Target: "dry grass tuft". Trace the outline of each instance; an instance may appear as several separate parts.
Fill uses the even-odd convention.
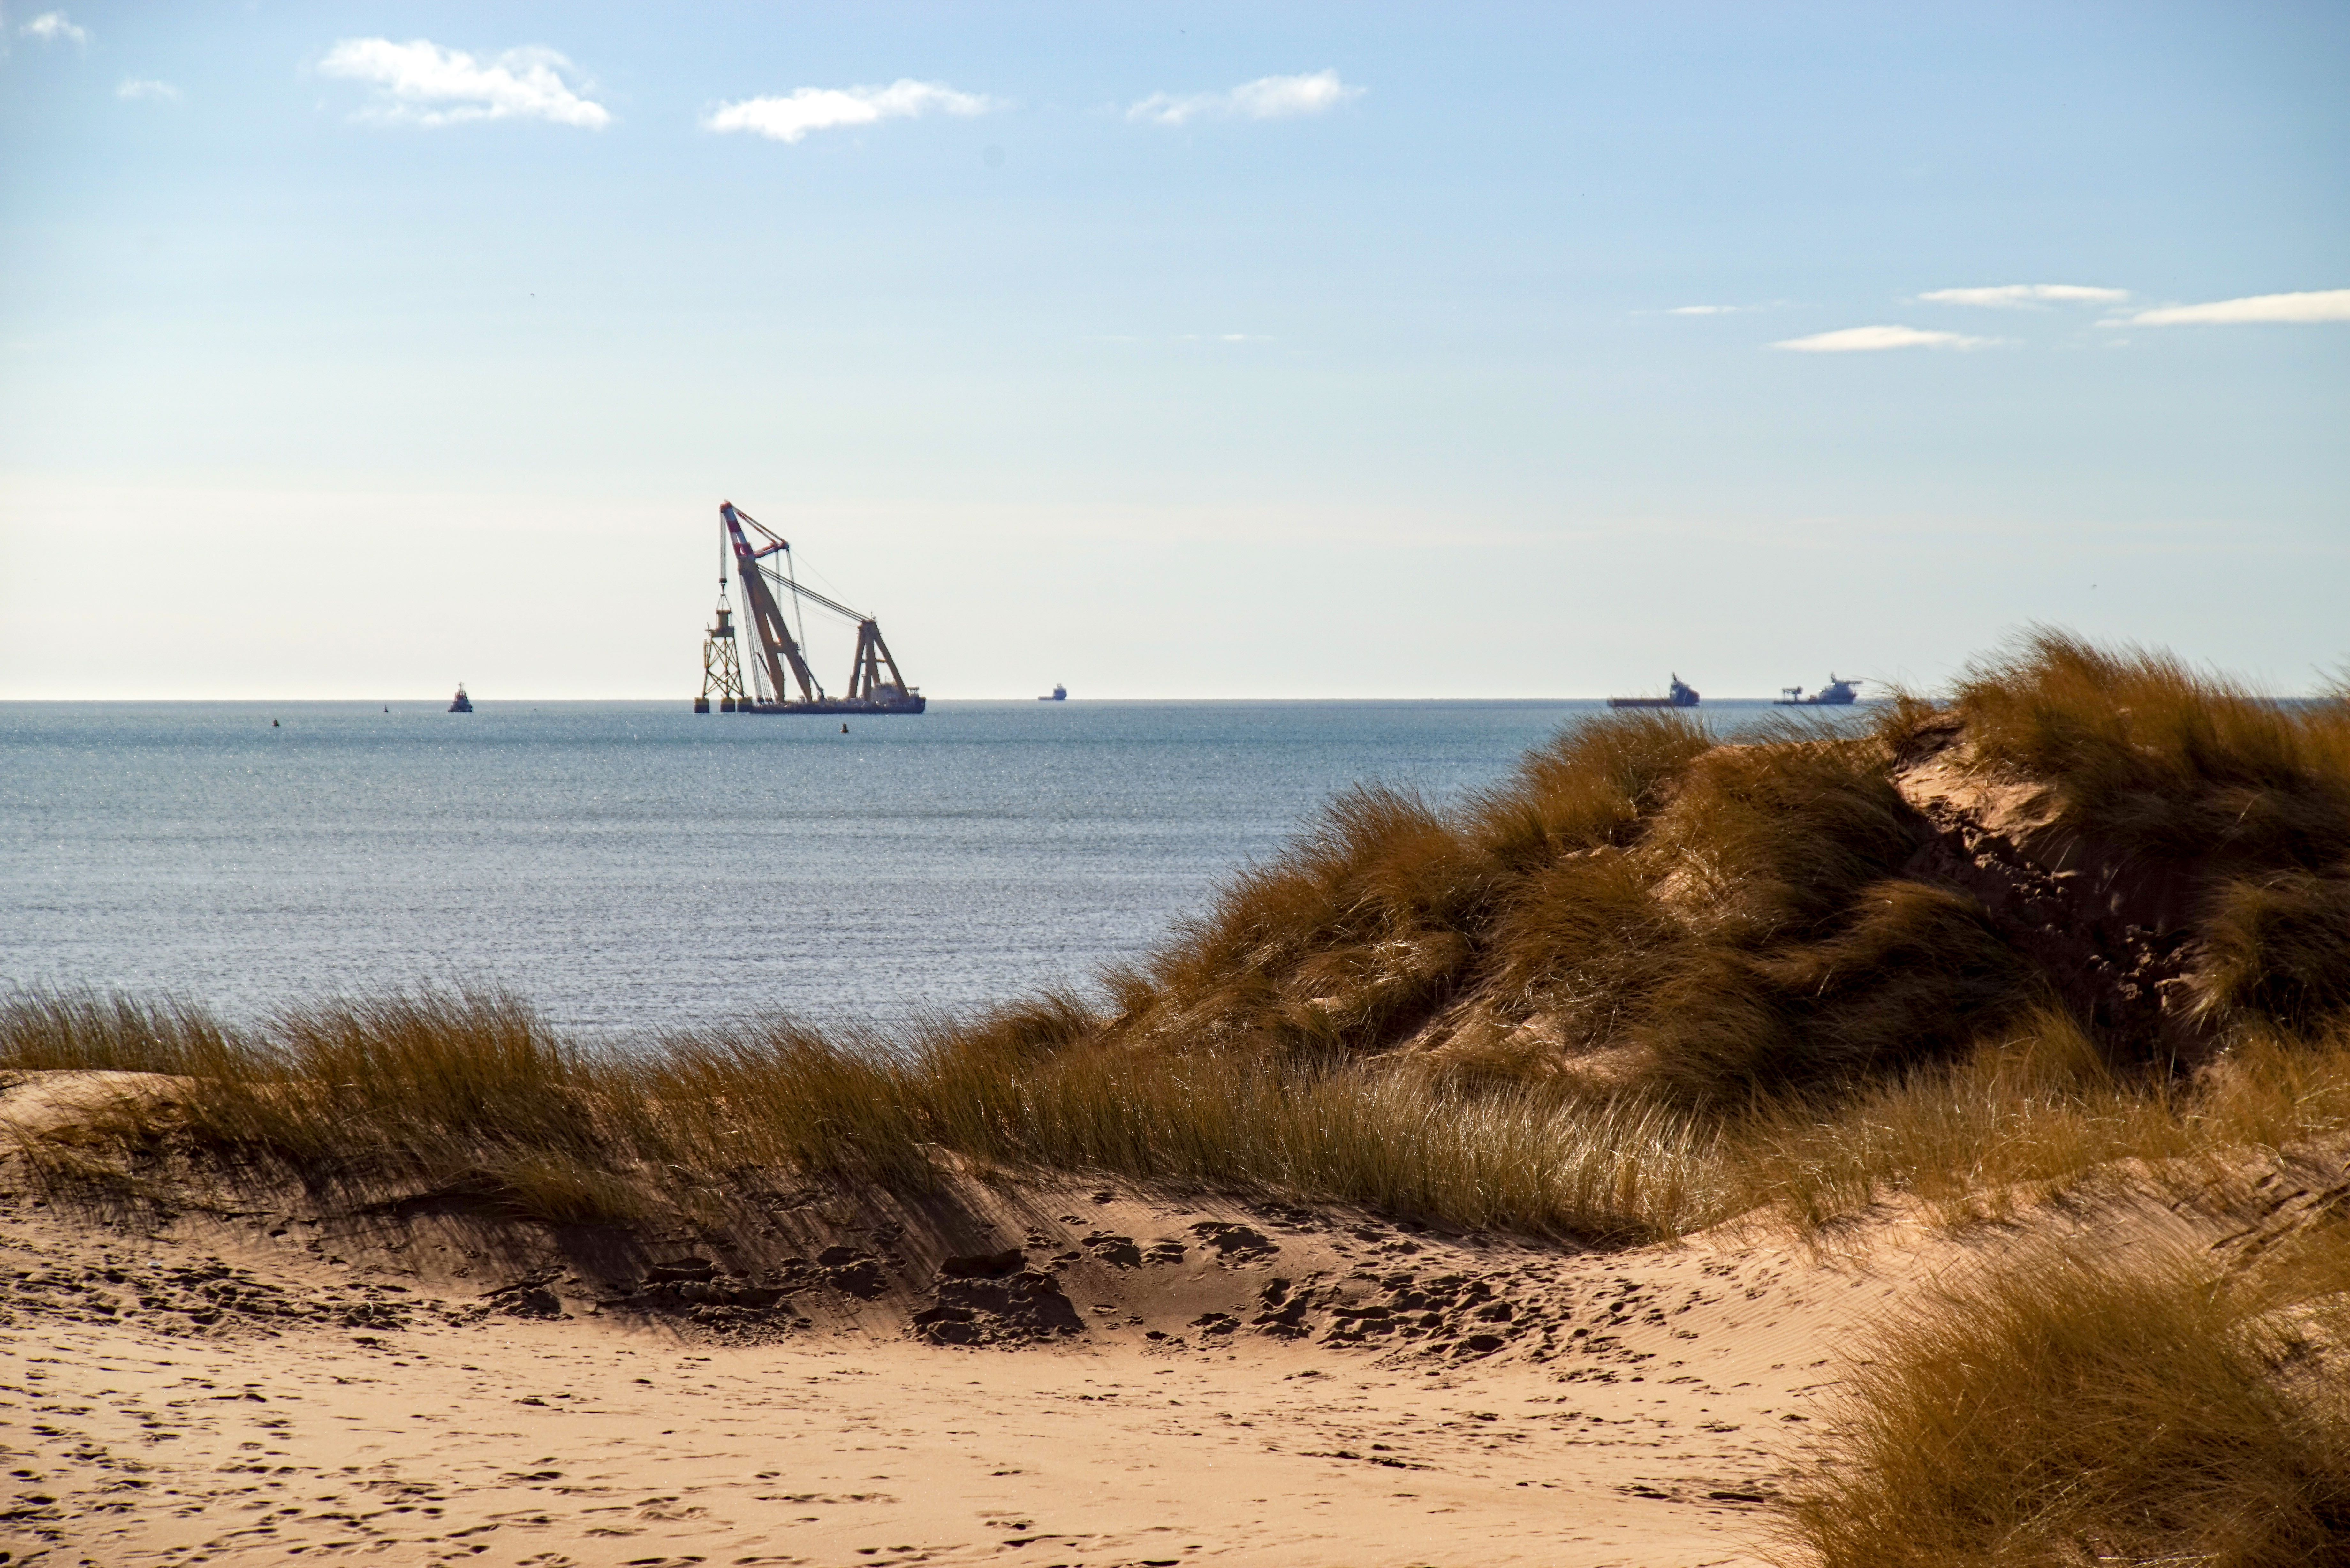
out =
[[[2350,701],[2341,691],[2317,703],[2280,704],[2156,651],[2100,649],[2067,634],[2043,629],[1969,671],[1954,706],[1980,758],[2012,775],[2043,782],[2062,828],[2150,861],[2187,867],[2205,881],[2197,979],[2203,1020],[2262,1020],[2299,1028],[2350,1005]]]
[[[2171,655],[2141,649],[2104,650],[2062,631],[2041,628],[2002,655],[1976,662],[1960,686],[1954,706],[1980,755],[2020,776],[2046,782],[2067,827],[2153,857],[2341,875],[2350,854],[2350,701],[2284,706],[2220,678],[2197,672]]]
[[[2037,1013],[1951,1064],[1919,1065],[1844,1097],[1766,1097],[1733,1115],[1693,1111],[1647,1090],[1595,1088],[1575,1078],[1446,1077],[1338,1055],[1271,1060],[1243,1053],[1157,1054],[1048,1039],[1084,1025],[1075,1003],[996,1015],[966,1031],[938,1024],[909,1036],[832,1039],[787,1022],[745,1021],[597,1054],[568,1046],[509,997],[412,996],[302,1010],[241,1034],[181,1008],[210,1057],[133,1055],[155,1012],[48,995],[0,1005],[0,1069],[145,1064],[180,1075],[163,1095],[125,1094],[98,1130],[120,1150],[118,1188],[196,1167],[259,1184],[289,1179],[360,1204],[423,1194],[545,1221],[618,1223],[681,1218],[723,1229],[735,1202],[813,1181],[916,1195],[937,1182],[941,1149],[1011,1170],[1087,1173],[1257,1198],[1358,1204],[1438,1225],[1616,1243],[1669,1237],[1749,1214],[1816,1232],[1908,1199],[1952,1229],[2006,1219],[2133,1161],[2191,1199],[2261,1149],[2285,1149],[2350,1127],[2350,1029],[2318,1037],[2250,1034],[2193,1086],[2115,1073],[2064,1013]],[[78,1061],[57,1049],[61,1017],[124,1019],[129,1042],[85,1030]]]
[[[1243,1046],[1267,1056],[1316,1054],[1334,1045],[1385,1038],[1420,1021],[1457,983],[1470,952],[1463,932],[1481,924],[1496,890],[1496,872],[1456,828],[1419,798],[1388,788],[1363,786],[1343,794],[1278,861],[1240,873],[1209,915],[1180,929],[1180,939],[1153,960],[1140,985],[1128,976],[1129,1032],[1188,1048]]]
[[[2067,831],[2180,874],[2199,923],[2192,955],[2200,1027],[2262,1022],[2305,1030],[2350,1006],[2350,702],[2279,705],[2157,654],[2106,651],[2047,631],[1971,670],[1950,710],[1904,696],[1869,734],[1840,737],[1793,721],[1732,747],[1685,713],[1611,715],[1577,725],[1527,757],[1510,779],[1449,813],[1390,790],[1351,791],[1288,853],[1236,878],[1210,916],[1183,929],[1144,971],[1114,974],[1102,1037],[1149,1052],[1236,1051],[1279,1059],[1436,1052],[1443,1081],[1530,1079],[1583,1070],[1694,1109],[1731,1110],[1790,1093],[1839,1092],[1956,1056],[2059,996],[2083,990],[2077,976],[2043,973],[1970,890],[1931,879],[1936,829],[1895,788],[1895,772],[1915,735],[1960,722],[1983,765],[2037,782]]]
[[[2255,1017],[2302,1028],[2350,1008],[2350,867],[2331,877],[2294,871],[2229,878],[2213,894],[2202,927],[2201,1001],[2207,1013],[2222,1018]]]
[[[1089,1017],[1066,998],[992,1014],[966,1030],[937,1024],[907,1037],[832,1040],[789,1023],[747,1021],[600,1054],[569,1046],[511,997],[423,993],[287,1011],[254,1031],[234,1032],[191,1009],[142,1009],[47,994],[0,1004],[0,1070],[123,1065],[178,1074],[166,1095],[123,1093],[94,1129],[120,1150],[104,1185],[124,1190],[188,1168],[263,1185],[287,1179],[359,1205],[425,1195],[550,1223],[627,1223],[682,1219],[722,1229],[737,1200],[812,1180],[917,1194],[935,1185],[941,1148],[1009,1168],[1097,1174],[1253,1196],[1360,1204],[1447,1226],[1617,1241],[1671,1236],[1713,1218],[1709,1130],[1656,1105],[1595,1102],[1552,1087],[1450,1092],[1357,1063],[1201,1054],[1168,1056],[1069,1045]],[[179,1019],[222,1047],[204,1060],[143,1050],[156,1015]],[[76,1127],[72,1169],[95,1182],[87,1127]],[[79,1054],[57,1043],[72,1024]]]
[[[237,1058],[244,1044],[203,1008],[172,1000],[154,1002],[119,994],[35,989],[6,1002],[0,1065],[20,1071],[126,1071],[175,1075],[209,1071]]]
[[[1466,831],[1503,869],[1521,872],[1535,869],[1561,857],[1606,846],[1621,846],[1638,836],[1640,819],[1665,804],[1685,768],[1716,743],[1702,723],[1685,712],[1631,712],[1610,715],[1605,722],[1571,728],[1523,758],[1507,781],[1471,798],[1466,815]]]
[[[1788,1091],[1852,1085],[1921,1062],[1945,1058],[2026,1005],[2033,995],[2032,979],[1993,931],[1976,900],[1950,889],[1890,879],[1858,890],[1844,928],[1812,942],[1694,944],[1682,963],[1659,983],[1631,1034],[1643,1052],[1642,1082],[1684,1103],[1715,1106],[1775,1097]]]
[[[1357,1204],[1440,1225],[1618,1243],[1674,1235],[1712,1218],[1717,1195],[1708,1165],[1713,1133],[1657,1105],[1591,1100],[1554,1087],[1451,1088],[1345,1061],[1268,1063],[1254,1056],[1196,1054],[1170,1057],[1109,1051],[1078,1053],[1022,1071],[972,1073],[961,1050],[950,1041],[938,1045],[907,1084],[925,1102],[927,1132],[942,1146],[1013,1168],[1108,1172],[1152,1183],[1307,1202]]]
[[[2178,1252],[2116,1257],[2035,1252],[1939,1290],[1922,1315],[1883,1326],[1848,1368],[1833,1463],[1817,1469],[1792,1505],[1794,1541],[1819,1568],[1962,1568],[1966,1565],[2193,1563],[2221,1568],[2283,1568],[2350,1561],[2350,1407],[2340,1378],[2343,1345],[2313,1339],[2311,1312],[2338,1311],[2350,1268],[2339,1226],[2306,1239],[2293,1265],[2229,1278],[2205,1255]]]
[[[1839,739],[1791,724],[1750,745],[1721,746],[1689,716],[1637,714],[1586,722],[1527,758],[1512,778],[1449,816],[1411,797],[1377,789],[1350,792],[1286,855],[1236,879],[1210,917],[1184,929],[1144,974],[1113,976],[1117,1011],[1105,1037],[1155,1053],[1236,1050],[1279,1059],[1389,1051],[1432,1027],[1460,1043],[1446,1060],[1456,1076],[1540,1078],[1587,1054],[1616,1052],[1639,1086],[1687,1107],[1721,1106],[1945,1054],[2032,1003],[2037,992],[1963,893],[1905,882],[1898,874],[1929,834],[1890,784],[1891,744],[1879,735]],[[1480,1015],[1471,1031],[1436,1022],[1463,1001]]]

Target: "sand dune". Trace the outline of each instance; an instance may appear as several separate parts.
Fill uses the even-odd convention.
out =
[[[116,1563],[338,1558],[530,1564],[781,1563],[1721,1563],[1754,1561],[1773,1490],[1827,1384],[1835,1337],[1899,1287],[1900,1272],[1727,1240],[1608,1254],[1409,1230],[1354,1214],[1182,1201],[1120,1189],[964,1181],[952,1201],[955,1233],[1004,1245],[942,1258],[922,1216],[814,1204],[779,1218],[773,1257],[702,1259],[680,1240],[591,1238],[412,1206],[387,1216],[278,1205],[107,1224],[19,1191],[0,1216],[0,1435],[16,1562]],[[15,1091],[26,1111],[78,1102],[36,1081]]]

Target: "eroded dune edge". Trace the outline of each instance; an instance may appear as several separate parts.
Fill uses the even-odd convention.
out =
[[[2350,1424],[2343,1407],[2350,1099],[2350,712],[2340,701],[2279,706],[2155,655],[2106,653],[2051,634],[1981,664],[1948,705],[1901,701],[1862,736],[1796,729],[1731,746],[1671,716],[1613,721],[1566,733],[1489,794],[1447,810],[1377,790],[1342,798],[1285,858],[1251,871],[1145,968],[1106,977],[1107,1006],[1061,996],[889,1037],[839,1038],[760,1018],[690,1028],[620,1053],[584,1049],[504,996],[413,995],[317,1003],[238,1026],[188,1005],[87,994],[20,996],[0,1019],[10,1463],[19,1560],[118,1562],[373,1553],[393,1561],[1260,1563],[2308,1563],[2350,1552]]]

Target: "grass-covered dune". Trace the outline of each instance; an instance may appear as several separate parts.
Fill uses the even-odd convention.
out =
[[[1061,995],[889,1035],[827,1035],[774,1018],[691,1023],[624,1050],[589,1049],[503,995],[407,995],[310,1003],[234,1025],[192,1004],[92,993],[21,995],[0,1006],[0,1069],[148,1074],[64,1137],[26,1137],[24,1163],[48,1182],[133,1196],[275,1182],[369,1202],[404,1194],[455,1195],[526,1220],[728,1230],[780,1185],[836,1183],[922,1194],[945,1169],[1095,1173],[1228,1193],[1364,1205],[1415,1220],[1607,1246],[1661,1241],[1735,1220],[1824,1234],[1903,1214],[1954,1231],[2124,1189],[2220,1215],[2336,1181],[2350,1138],[2350,701],[2279,704],[2165,657],[2043,634],[1975,665],[1945,701],[1904,697],[1858,736],[1797,724],[1730,746],[1682,714],[1613,716],[1567,730],[1493,789],[1452,807],[1371,788],[1343,796],[1283,856],[1244,873],[1146,964],[1104,977],[1105,1004]],[[2325,1201],[2260,1256],[2114,1253],[1962,1280],[1872,1345],[1836,1452],[1792,1511],[1794,1554],[1835,1563],[2350,1561],[2350,1427],[2342,1409],[2345,1202]]]
[[[1731,746],[1680,713],[1614,716],[1567,730],[1496,787],[1450,811],[1376,788],[1344,795],[1282,857],[1245,872],[1144,967],[1107,975],[1107,1008],[1060,994],[892,1034],[825,1034],[775,1018],[691,1023],[619,1051],[578,1045],[506,995],[406,995],[311,1003],[234,1025],[193,1004],[88,993],[21,995],[0,1007],[0,1067],[134,1070],[183,1079],[168,1109],[141,1113],[126,1147],[321,1183],[463,1184],[546,1219],[620,1220],[698,1206],[753,1168],[920,1189],[942,1148],[972,1158],[1369,1203],[1416,1219],[1608,1241],[1669,1236],[1762,1208],[1814,1226],[1907,1191],[1960,1213],[2095,1166],[2324,1131],[2341,1108],[2303,1079],[2328,1074],[2350,1007],[2350,702],[2278,705],[2153,654],[2105,652],[2050,633],[1973,668],[1947,704],[1904,698],[1857,737],[1800,725]]]
[[[1726,747],[1681,713],[1630,716],[1568,731],[1497,788],[1449,814],[1393,792],[1366,789],[1341,799],[1290,856],[1236,879],[1215,909],[1141,971],[1119,976],[1113,1037],[1177,1051],[1240,1045],[1253,1056],[1404,1051],[1468,1073],[1511,1077],[1573,1071],[1697,1106],[1854,1083],[1958,1054],[2051,1002],[2061,1005],[2117,1060],[2201,1055],[2233,1025],[2303,1026],[2350,1003],[2350,960],[2336,939],[2350,920],[2350,713],[2340,701],[2288,711],[2155,655],[2112,655],[2050,633],[1970,670],[1949,705],[1897,701],[1869,735],[1836,740],[1795,721],[1757,742]]]

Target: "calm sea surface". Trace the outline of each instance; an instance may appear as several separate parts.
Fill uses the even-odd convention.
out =
[[[245,1016],[294,999],[426,982],[507,984],[567,1025],[622,1033],[756,1009],[885,1021],[1085,980],[1104,961],[1142,955],[1235,868],[1274,853],[1339,788],[1377,778],[1445,798],[1500,778],[1525,749],[1601,707],[1572,702],[935,703],[926,716],[850,721],[693,714],[681,703],[484,703],[469,717],[414,704],[0,704],[0,989],[44,983],[172,992]],[[1708,704],[1708,719],[1727,732],[1770,711],[1759,704]]]

